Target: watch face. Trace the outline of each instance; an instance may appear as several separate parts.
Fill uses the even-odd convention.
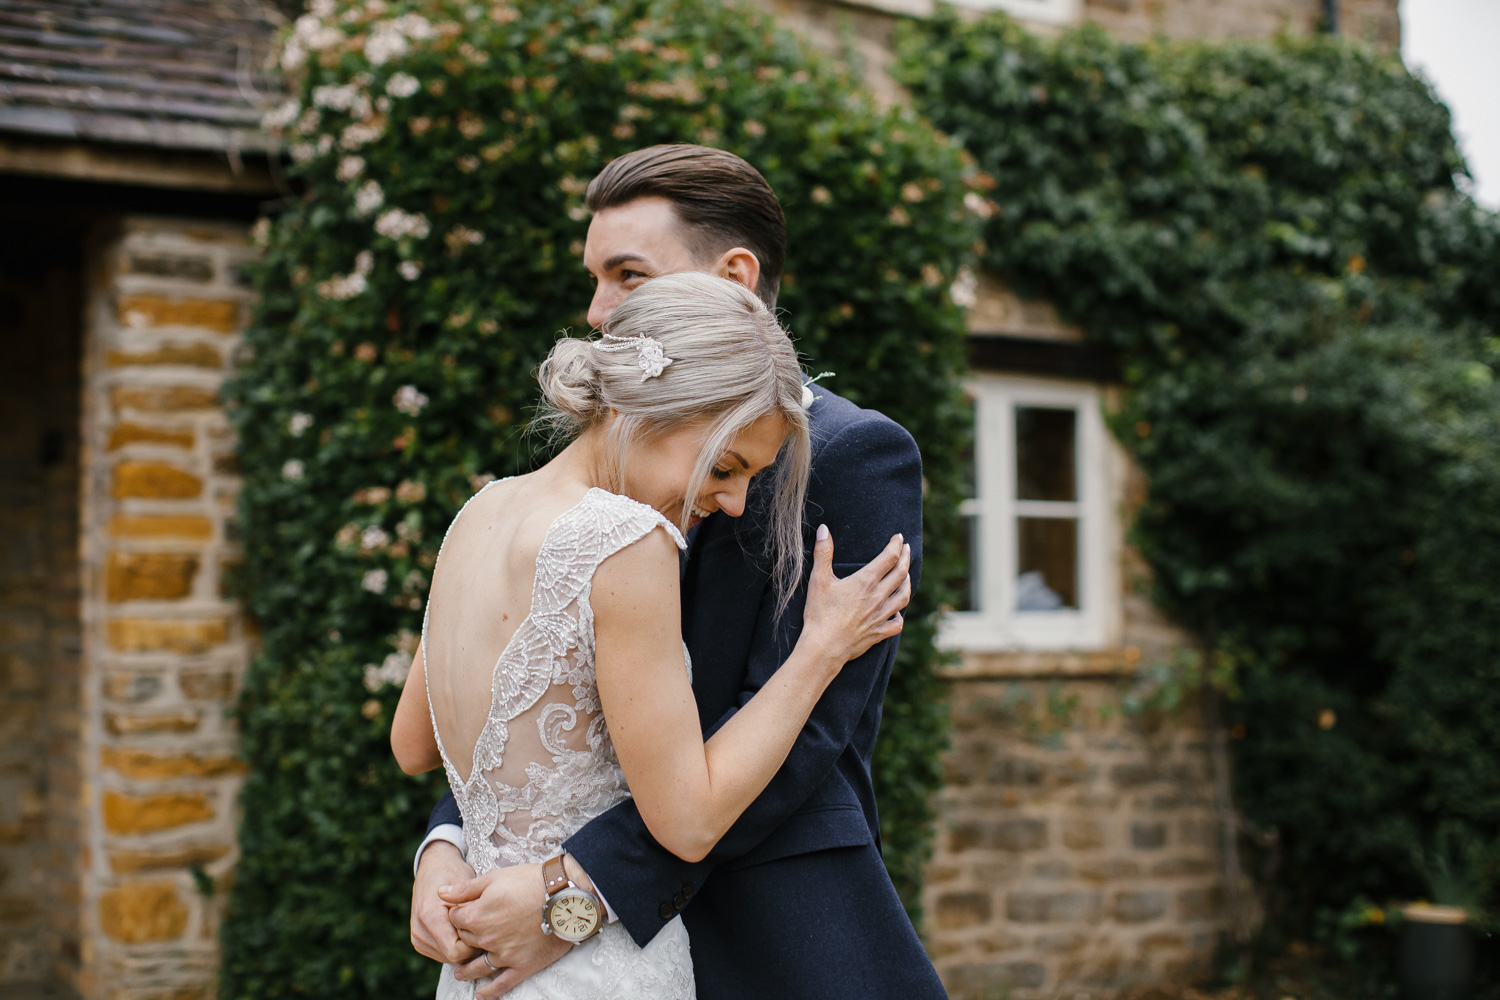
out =
[[[602,922],[602,916],[595,900],[581,890],[567,889],[556,894],[548,905],[548,922],[557,936],[565,940],[577,942],[589,937]]]

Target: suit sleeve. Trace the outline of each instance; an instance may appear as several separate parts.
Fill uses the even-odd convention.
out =
[[[777,775],[703,861],[690,865],[654,843],[632,801],[626,801],[588,824],[565,844],[604,893],[636,942],[644,946],[719,866],[753,850],[811,796],[849,745],[867,705],[882,700],[895,654],[896,639],[884,641],[845,666],[818,703]],[[877,418],[850,424],[823,445],[813,465],[807,507],[810,524],[827,523],[835,543],[835,575],[846,576],[876,556],[898,531],[913,545],[912,578],[920,576],[922,512],[920,455],[910,435],[891,420]],[[710,736],[758,691],[789,655],[801,631],[807,576],[778,620],[771,586],[764,592],[744,683],[736,705],[705,732]],[[805,555],[810,573],[810,547]]]
[[[430,814],[426,832],[430,833],[435,827],[448,824],[462,826],[463,822],[461,812],[457,806],[455,797],[450,789],[444,793]]]

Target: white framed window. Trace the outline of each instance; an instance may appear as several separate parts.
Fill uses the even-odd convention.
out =
[[[1110,499],[1110,444],[1101,414],[1099,392],[1091,385],[975,372],[966,386],[975,406],[975,449],[971,463],[970,494],[959,508],[970,559],[967,577],[957,582],[963,596],[943,622],[940,638],[945,646],[975,651],[1098,649],[1113,641],[1119,608],[1118,546]]]

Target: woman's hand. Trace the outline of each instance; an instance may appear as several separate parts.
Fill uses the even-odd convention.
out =
[[[864,567],[842,580],[834,576],[832,566],[834,545],[826,525],[818,526],[812,573],[808,588],[801,642],[812,642],[818,652],[838,667],[862,654],[876,643],[899,634],[903,625],[902,611],[910,601],[910,548],[900,534],[894,535],[885,549]]]

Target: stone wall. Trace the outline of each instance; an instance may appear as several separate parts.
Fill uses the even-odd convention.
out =
[[[240,607],[226,596],[225,575],[236,559],[233,522],[238,485],[233,440],[218,399],[251,299],[242,271],[249,252],[242,226],[135,217],[103,234],[91,254],[84,383],[83,586],[86,764],[91,777],[85,826],[84,948],[78,990],[90,1000],[190,1000],[211,995],[217,964],[217,924],[236,853],[236,800],[242,777],[234,728],[227,716],[248,658],[249,640]]]
[[[77,261],[11,231],[0,233],[9,245],[28,245],[30,259],[15,260],[8,252],[0,269],[0,340],[7,363],[0,367],[0,705],[0,922],[0,987],[27,988],[51,979],[68,982],[78,959],[80,767],[78,580],[78,410],[79,322]]]
[[[1283,31],[1299,34],[1319,31],[1325,12],[1324,0],[1082,0],[1083,18],[1098,23],[1115,36],[1141,42],[1159,33],[1174,38],[1266,38]],[[1398,0],[1338,0],[1338,28],[1341,35],[1363,41],[1394,51],[1400,44]]]

